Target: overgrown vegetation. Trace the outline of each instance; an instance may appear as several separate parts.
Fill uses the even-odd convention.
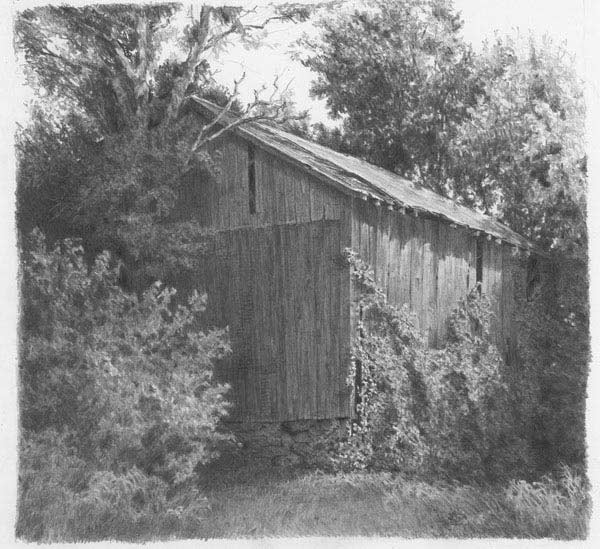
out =
[[[526,365],[526,371],[517,371],[513,389],[520,415],[530,417],[527,435],[532,442],[537,462],[545,469],[556,469],[562,462],[582,469],[586,461],[585,423],[585,408],[590,355],[588,276],[586,262],[562,256],[551,269],[533,276],[542,276],[543,282],[538,291],[540,295],[522,300],[519,312],[519,346],[520,364]]]
[[[507,384],[503,362],[489,339],[489,306],[476,292],[466,297],[450,320],[448,343],[442,350],[428,350],[407,311],[390,308],[364,265],[354,260],[362,314],[353,365],[361,370],[360,419],[334,458],[337,468],[404,471],[413,479],[382,474],[314,475],[291,481],[218,489],[210,481],[198,489],[197,466],[209,462],[228,436],[218,430],[227,409],[227,388],[212,380],[213,363],[229,352],[226,332],[201,327],[206,298],[192,292],[186,302],[166,285],[193,280],[206,236],[194,221],[194,212],[203,200],[203,183],[214,176],[214,160],[201,148],[216,134],[212,125],[202,127],[185,106],[189,94],[201,94],[247,119],[280,122],[290,131],[306,135],[308,129],[284,96],[243,106],[233,92],[215,84],[206,56],[235,38],[248,46],[258,45],[267,22],[306,20],[312,8],[296,4],[278,7],[261,19],[253,9],[205,6],[190,10],[184,26],[174,24],[182,6],[169,4],[152,6],[44,6],[17,14],[14,40],[29,82],[36,91],[30,124],[18,131],[17,217],[21,256],[20,411],[18,536],[29,540],[52,541],[255,535],[546,536],[572,538],[586,535],[587,486],[575,472],[584,460],[583,428],[588,323],[585,265],[564,271],[553,303],[532,301],[521,310],[523,368],[517,383]],[[371,2],[376,9],[325,24],[324,46],[307,65],[322,73],[314,94],[326,98],[333,114],[348,114],[343,131],[318,130],[312,135],[325,144],[360,155],[494,215],[546,246],[585,256],[585,158],[581,145],[581,95],[578,83],[556,51],[529,43],[524,56],[513,40],[498,40],[476,59],[458,35],[462,24],[447,0],[421,1]],[[491,486],[416,481],[414,475],[438,478],[504,482]],[[554,474],[534,483],[508,479],[527,478],[549,469]]]
[[[107,254],[99,255],[91,265],[86,264],[82,247],[69,239],[48,250],[40,233],[35,231],[27,251],[23,252],[22,307],[20,342],[20,413],[21,419],[19,515],[17,533],[30,539],[98,539],[122,535],[134,537],[181,528],[188,514],[203,502],[197,493],[188,491],[197,465],[214,457],[217,443],[229,437],[216,431],[219,421],[227,412],[226,387],[212,380],[213,363],[230,351],[224,330],[201,331],[200,323],[206,299],[195,293],[184,306],[173,303],[174,290],[155,284],[139,297],[125,292],[118,284],[118,268]],[[180,492],[187,493],[188,505],[178,500]]]
[[[549,345],[548,338],[557,336],[557,324],[548,313],[542,315],[536,300],[524,306],[530,314],[520,320],[529,323],[526,331],[535,341],[523,340],[528,349],[519,362],[520,375],[514,377],[492,341],[490,331],[491,310],[487,298],[475,288],[460,303],[449,319],[447,339],[441,349],[428,348],[408,308],[398,309],[388,304],[385,295],[375,284],[372,270],[352,252],[347,252],[356,289],[355,313],[359,321],[354,339],[352,367],[348,383],[359,383],[356,392],[358,417],[334,461],[338,467],[396,470],[418,475],[428,474],[466,481],[532,478],[563,463],[578,466],[583,465],[583,409],[574,404],[583,402],[586,358],[584,349],[569,357],[563,353],[566,343]],[[558,375],[556,362],[549,364],[548,359],[557,360],[561,351],[563,378],[579,384],[555,386],[552,393],[543,386]],[[582,428],[567,436],[564,446],[557,435],[571,429],[575,418]],[[554,456],[539,451],[538,440],[545,436]],[[562,402],[559,408],[552,408],[557,401]],[[565,403],[573,398],[572,407]],[[526,383],[530,384],[528,391],[523,389]]]

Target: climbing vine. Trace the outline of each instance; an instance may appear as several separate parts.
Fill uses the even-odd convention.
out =
[[[345,255],[351,269],[354,288],[354,314],[356,318],[348,383],[354,386],[356,413],[347,440],[340,444],[334,461],[342,468],[383,468],[415,473],[431,473],[465,479],[497,477],[528,468],[530,462],[527,444],[515,433],[510,392],[503,378],[504,361],[491,341],[489,328],[492,314],[488,299],[474,287],[457,305],[449,320],[446,342],[441,349],[430,349],[416,325],[416,319],[406,306],[398,308],[388,303],[385,293],[378,287],[370,267],[349,249]]]

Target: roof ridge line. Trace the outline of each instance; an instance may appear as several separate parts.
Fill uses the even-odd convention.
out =
[[[550,256],[546,251],[540,249],[526,238],[494,218],[455,201],[425,186],[415,188],[414,183],[403,176],[354,156],[340,152],[277,127],[255,121],[251,121],[245,124],[234,127],[232,131],[257,140],[276,150],[278,145],[265,141],[268,137],[285,140],[285,146],[297,150],[323,164],[326,171],[319,170],[298,159],[294,159],[305,169],[316,172],[336,186],[341,185],[352,193],[363,196],[371,195],[373,199],[383,201],[387,200],[406,208],[425,213],[470,230],[479,231],[501,240],[510,245],[523,248],[544,256]],[[470,226],[464,219],[456,219],[450,214],[445,214],[439,210],[441,206],[431,209],[410,203],[393,195],[391,191],[375,183],[367,177],[331,159],[324,157],[322,152],[311,150],[312,146],[346,158],[348,162],[364,164],[366,169],[378,172],[384,177],[392,177],[405,186],[407,192],[422,194],[421,198],[426,200],[428,195],[435,201],[440,201],[449,209],[457,209],[456,216],[465,218],[469,214],[480,222]],[[193,95],[188,97],[209,111],[214,115],[224,108],[206,99]],[[354,179],[366,187],[370,192],[354,187],[343,181],[343,177]],[[226,112],[225,117],[238,117],[236,113]],[[292,160],[291,152],[278,151]],[[489,223],[496,225],[496,228],[479,226]],[[256,135],[256,133],[267,133],[267,136]],[[337,180],[339,174],[341,181]]]

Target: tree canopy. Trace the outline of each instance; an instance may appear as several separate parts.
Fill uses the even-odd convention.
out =
[[[78,8],[65,6],[45,6],[24,11],[16,18],[15,30],[17,51],[23,52],[30,81],[37,88],[42,87],[48,93],[69,99],[104,132],[119,132],[126,128],[151,127],[164,123],[172,123],[177,117],[182,103],[188,93],[200,91],[211,80],[207,53],[225,48],[229,40],[238,39],[249,45],[259,44],[260,33],[271,20],[294,21],[308,17],[308,9],[299,5],[281,5],[258,21],[255,11],[238,7],[216,7],[204,5],[195,11],[190,6],[186,25],[176,24],[175,17],[181,14],[182,4],[167,3],[155,5],[95,5]],[[259,101],[254,107],[268,107],[266,101]]]
[[[474,70],[482,83],[482,92],[460,127],[450,149],[454,164],[452,171],[452,186],[465,202],[495,215],[502,221],[547,249],[585,256],[587,246],[586,223],[586,167],[583,87],[574,72],[572,59],[565,51],[548,40],[537,41],[532,38],[520,40],[509,37],[499,37],[492,43],[487,45],[477,58]]]
[[[330,130],[321,125],[315,128],[315,136],[320,142],[385,167],[494,217],[548,249],[584,255],[586,250],[585,209],[586,163],[585,159],[582,86],[564,49],[548,40],[497,38],[476,54],[461,35],[462,23],[450,0],[367,0],[361,10],[322,19],[320,39],[304,42],[311,48],[303,63],[317,73],[311,94],[326,100],[331,116],[343,119],[340,129]]]
[[[270,89],[257,90],[252,102],[242,106],[236,96],[243,74],[230,90],[215,84],[208,54],[223,50],[234,39],[250,47],[258,45],[263,31],[271,21],[298,21],[309,16],[309,9],[297,4],[279,6],[260,13],[256,9],[204,6],[184,12],[181,5],[172,3],[159,5],[100,5],[80,7],[45,6],[21,12],[15,20],[15,46],[24,63],[25,74],[37,95],[30,124],[17,133],[18,174],[17,205],[18,225],[22,235],[38,226],[51,240],[68,237],[81,237],[90,256],[108,248],[130,264],[142,264],[151,243],[154,251],[150,262],[166,268],[144,279],[163,278],[183,267],[177,250],[189,245],[191,228],[175,208],[183,200],[201,200],[197,189],[189,186],[190,173],[197,182],[212,176],[212,162],[203,147],[221,131],[213,123],[204,125],[186,109],[186,99],[193,93],[214,99],[226,110],[237,110],[236,125],[253,120],[283,121],[295,116],[277,80]]]
[[[443,190],[443,177],[447,170],[449,141],[455,133],[457,124],[464,118],[469,101],[473,103],[471,71],[472,51],[460,36],[462,22],[446,0],[420,2],[405,0],[390,2],[376,0],[368,4],[364,10],[348,15],[322,20],[322,39],[308,44],[315,52],[303,61],[317,76],[312,88],[313,96],[325,98],[332,117],[344,117],[343,128],[347,150],[379,165],[407,176],[420,178],[439,190]]]

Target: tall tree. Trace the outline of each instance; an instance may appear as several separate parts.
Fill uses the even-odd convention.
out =
[[[554,249],[585,256],[587,243],[586,228],[586,159],[585,152],[583,87],[575,72],[573,58],[546,38],[541,41],[498,36],[477,58],[476,70],[482,89],[476,105],[472,107],[452,142],[450,150],[453,161],[451,186],[466,203],[493,215],[547,249]]]
[[[98,5],[79,8],[62,6],[46,6],[21,12],[16,20],[15,31],[17,49],[23,52],[33,85],[72,101],[105,132],[118,132],[126,128],[130,129],[171,123],[178,117],[182,103],[189,92],[197,91],[207,79],[207,56],[211,51],[223,49],[231,39],[238,39],[250,45],[258,43],[261,32],[270,21],[303,19],[309,15],[309,9],[299,5],[282,5],[258,22],[256,11],[237,7],[216,7],[204,5],[195,11],[190,6],[188,22],[181,28],[174,27],[175,18],[182,10],[181,4],[169,3],[160,5]],[[165,50],[170,48],[175,51],[175,58],[168,56]],[[265,102],[258,101],[253,107],[268,107]]]
[[[355,154],[426,185],[454,199],[493,216],[547,249],[554,249],[584,255],[586,247],[585,215],[586,165],[584,146],[584,113],[582,87],[574,71],[572,58],[546,39],[540,43],[499,38],[476,55],[460,36],[462,24],[450,0],[366,0],[364,10],[321,21],[321,38],[308,43],[313,51],[303,62],[317,74],[311,93],[326,100],[332,116],[344,118],[340,129],[312,128],[316,139],[343,152]]]
[[[90,254],[109,248],[128,260],[139,263],[151,248],[154,264],[170,264],[175,272],[182,266],[172,261],[177,247],[189,242],[191,228],[177,213],[177,205],[187,192],[186,173],[198,181],[211,175],[211,161],[202,148],[221,131],[214,123],[203,126],[185,108],[187,96],[216,90],[208,60],[210,53],[223,50],[233,40],[240,40],[249,46],[259,44],[263,30],[272,21],[294,21],[306,18],[311,11],[301,5],[279,6],[263,13],[239,7],[203,6],[185,11],[180,4],[157,5],[99,5],[82,7],[46,6],[21,12],[15,22],[16,51],[23,57],[26,74],[33,88],[38,91],[38,105],[30,125],[18,135],[17,146],[19,155],[18,200],[19,227],[25,232],[38,225],[50,238],[83,237]],[[224,111],[237,108],[236,125],[252,120],[285,120],[289,115],[289,102],[275,83],[273,93],[266,97],[258,93],[247,106],[235,101],[241,77],[222,103]]]
[[[462,22],[448,0],[368,0],[363,10],[321,20],[322,34],[320,39],[307,43],[314,52],[304,60],[305,65],[318,74],[311,91],[314,96],[326,99],[332,117],[343,117],[343,141],[338,143],[338,147],[398,173],[416,178],[438,190],[444,190],[444,177],[448,160],[448,145],[465,116],[468,103],[474,98],[471,90],[472,52],[460,35]],[[322,137],[327,138],[326,132],[321,132]]]

